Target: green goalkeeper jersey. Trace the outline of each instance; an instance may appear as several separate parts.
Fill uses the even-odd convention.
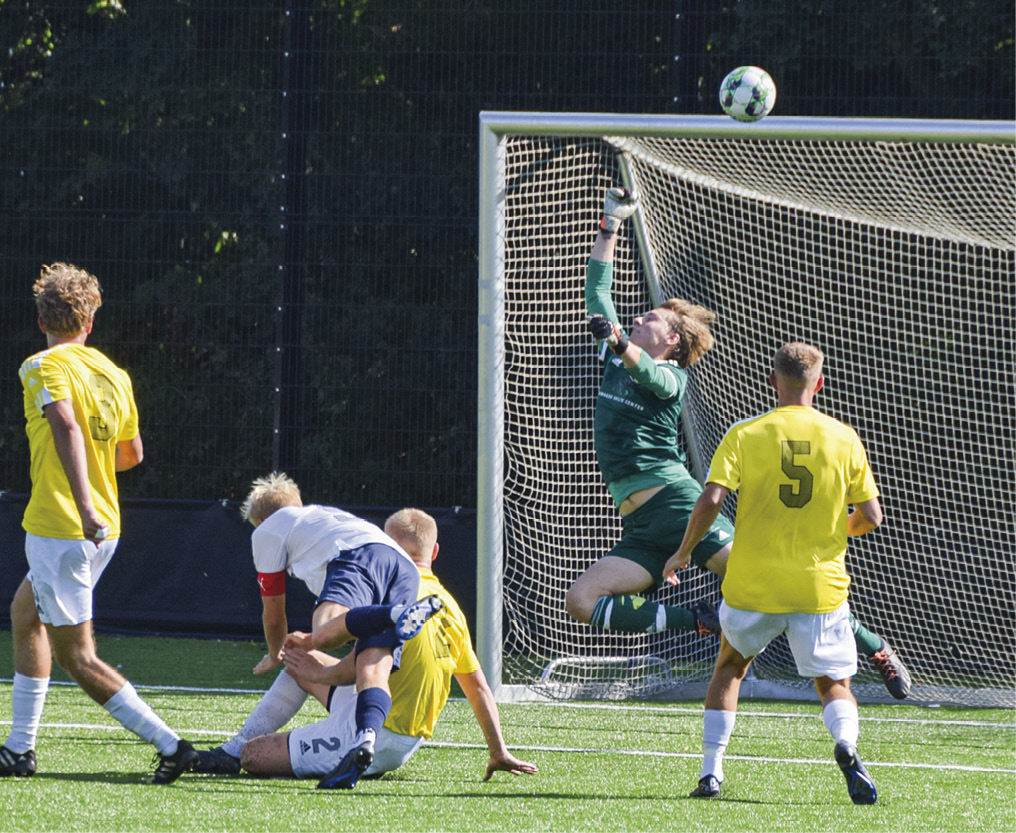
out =
[[[677,440],[682,403],[688,380],[687,372],[672,360],[655,362],[644,353],[638,366],[629,370],[603,343],[601,350],[604,367],[594,418],[594,440],[599,469],[617,506],[634,491],[660,484],[692,479],[685,466],[686,456]],[[589,314],[602,314],[617,324],[617,316],[610,297],[613,265],[590,259],[587,274],[586,301]]]

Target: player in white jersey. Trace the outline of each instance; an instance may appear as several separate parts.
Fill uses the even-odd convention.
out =
[[[416,638],[404,645],[401,670],[390,678],[393,706],[377,739],[375,760],[363,776],[375,777],[403,766],[432,734],[448,697],[453,676],[462,688],[486,739],[489,753],[484,780],[501,770],[517,775],[536,773],[538,768],[511,755],[502,734],[497,706],[472,647],[467,620],[453,597],[440,583],[431,568],[438,551],[436,520],[420,509],[406,508],[395,513],[385,522],[385,529],[410,555],[421,574],[420,596],[437,593],[445,604]],[[331,773],[355,741],[354,711],[356,694],[349,655],[340,661],[325,654],[288,648],[283,658],[288,672],[330,711],[323,720],[285,732],[262,735],[243,745],[242,767],[253,775],[320,777],[319,788],[332,787]]]
[[[252,537],[252,549],[263,605],[263,624],[268,651],[253,671],[258,674],[279,666],[286,645],[308,650],[336,648],[356,638],[355,660],[358,695],[355,710],[356,742],[344,762],[340,788],[352,788],[374,757],[374,741],[392,707],[387,677],[399,666],[402,642],[416,635],[427,620],[442,607],[437,595],[418,600],[419,574],[408,554],[377,526],[338,508],[303,504],[298,485],[283,473],[275,473],[255,481],[240,513],[256,527]],[[198,772],[238,772],[240,751],[247,740],[282,725],[298,711],[307,695],[284,669],[235,737],[221,747],[199,753]],[[302,580],[317,597],[311,634],[289,633],[285,607],[285,578],[287,573]]]

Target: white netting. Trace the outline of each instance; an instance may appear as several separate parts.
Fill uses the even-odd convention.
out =
[[[623,149],[640,192],[648,247],[665,296],[687,297],[718,312],[717,346],[694,368],[687,403],[703,467],[732,422],[773,407],[766,380],[773,351],[787,340],[809,340],[826,350],[826,383],[817,405],[856,428],[866,445],[883,495],[886,521],[878,531],[850,543],[851,603],[859,619],[899,648],[914,676],[913,700],[1014,704],[1013,454],[1014,391],[1011,354],[1016,227],[1016,159],[1012,145],[510,137],[504,140],[505,411],[504,416],[504,682],[528,685],[553,696],[642,696],[709,679],[717,641],[687,634],[634,636],[600,632],[566,617],[565,590],[620,534],[620,522],[596,470],[591,422],[600,373],[584,318],[583,273],[607,186],[621,182],[617,153]],[[614,299],[623,323],[652,306],[630,222],[618,242]],[[758,677],[802,687],[781,639],[755,663]],[[680,586],[659,592],[679,605],[719,594],[716,577],[694,569]],[[871,665],[861,658],[855,691],[870,698],[885,694]]]

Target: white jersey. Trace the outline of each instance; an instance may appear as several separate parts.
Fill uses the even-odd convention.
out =
[[[255,529],[252,536],[253,559],[257,573],[276,573],[284,570],[294,577],[302,580],[315,596],[320,595],[325,580],[327,564],[343,551],[355,549],[367,544],[376,543],[389,546],[411,561],[409,556],[398,543],[374,524],[338,508],[314,505],[299,507],[285,507],[274,512]]]

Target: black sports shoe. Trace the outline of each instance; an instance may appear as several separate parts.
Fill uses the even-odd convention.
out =
[[[408,605],[399,613],[395,625],[396,632],[400,639],[408,640],[416,636],[431,617],[443,608],[443,603],[437,595],[433,594]]]
[[[240,759],[224,751],[223,747],[219,746],[208,750],[198,750],[198,760],[193,769],[194,772],[210,774],[239,774],[241,770]]]
[[[853,803],[861,805],[872,805],[876,803],[877,797],[877,792],[873,781],[860,759],[854,746],[847,741],[842,740],[836,743],[834,750],[835,759],[846,779],[849,793]]]
[[[176,780],[182,773],[193,771],[199,760],[198,753],[189,742],[179,739],[176,751],[171,755],[164,755],[157,753],[155,759],[158,763],[154,772],[148,779],[149,784],[169,784]]]
[[[360,777],[374,760],[373,731],[370,736],[350,750],[343,758],[340,763],[318,782],[317,789],[353,789]]]
[[[713,775],[708,775],[701,778],[697,786],[689,795],[689,797],[710,799],[715,798],[719,798],[721,794],[721,782],[716,779]]]
[[[703,600],[694,604],[691,609],[696,618],[696,625],[699,634],[704,635],[712,634],[717,635],[721,634],[721,629],[716,609],[707,602]]]
[[[886,688],[895,699],[901,700],[906,698],[912,686],[910,673],[901,660],[897,652],[882,638],[882,647],[869,658],[880,672]]]
[[[0,746],[0,777],[31,777],[37,772],[37,761],[34,749],[30,749],[23,753],[15,753],[5,746]]]

